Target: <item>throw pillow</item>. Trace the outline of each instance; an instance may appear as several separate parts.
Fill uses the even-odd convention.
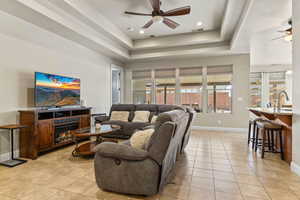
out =
[[[151,122],[153,125],[156,121],[158,117],[157,115],[154,115],[151,120]]]
[[[130,139],[130,143],[133,148],[145,150],[148,143],[151,137],[154,132],[154,129],[145,129],[147,130],[138,131],[134,133]]]
[[[135,111],[133,122],[149,122],[149,120],[150,112],[148,111]]]
[[[112,111],[111,115],[110,120],[115,121],[124,121],[128,122],[129,114],[129,112],[127,111]]]

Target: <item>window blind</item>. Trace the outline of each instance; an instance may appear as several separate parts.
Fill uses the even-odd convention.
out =
[[[189,67],[187,68],[180,68],[180,69],[179,73],[181,77],[186,76],[201,76],[202,74],[202,67]]]
[[[270,80],[285,80],[286,73],[284,72],[270,72],[269,75],[270,73],[269,77],[270,75]]]
[[[175,68],[170,68],[172,69],[156,69],[155,72],[155,78],[175,78],[176,76],[176,72]]]
[[[133,80],[142,79],[151,79],[151,70],[136,70],[132,72],[132,78]]]
[[[229,66],[211,66],[207,67],[207,74],[210,75],[226,74],[231,74],[233,73],[233,69],[232,65],[227,65]]]
[[[262,73],[260,72],[253,72],[249,74],[250,79],[253,79],[262,78]]]

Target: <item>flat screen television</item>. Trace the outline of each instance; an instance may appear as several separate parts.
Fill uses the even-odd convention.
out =
[[[62,76],[51,74],[36,72],[35,75],[35,107],[58,107],[72,105],[80,105],[80,79]]]

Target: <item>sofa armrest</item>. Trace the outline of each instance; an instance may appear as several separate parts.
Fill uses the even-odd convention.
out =
[[[109,116],[103,115],[96,115],[95,117],[95,121],[101,123],[105,121],[108,121],[109,120]]]
[[[146,159],[147,157],[148,159],[148,152],[146,151],[133,148],[125,144],[120,144],[108,142],[105,142],[100,144],[95,147],[95,152],[99,155],[105,157],[123,160],[136,161],[141,161]]]

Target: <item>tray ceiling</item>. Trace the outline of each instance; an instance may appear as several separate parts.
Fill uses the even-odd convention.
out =
[[[287,19],[290,15],[290,4],[291,0],[266,0],[262,1],[246,0],[162,0],[162,9],[165,11],[188,5],[192,7],[191,15],[171,18],[182,25],[178,29],[172,30],[162,24],[155,24],[148,29],[144,35],[139,35],[139,30],[146,22],[150,20],[150,17],[130,16],[123,14],[125,10],[129,11],[150,13],[152,10],[148,0],[48,0],[0,0],[0,10],[62,37],[77,43],[85,47],[125,62],[129,61],[161,59],[161,58],[203,56],[201,57],[224,55],[228,55],[249,53],[250,40],[254,34],[280,25],[282,21]],[[198,21],[203,22],[203,27],[205,31],[190,33],[195,29],[199,29],[196,25]],[[128,27],[136,29],[131,32],[127,31]],[[156,38],[148,37],[155,34]],[[18,29],[12,29],[12,31],[18,31]]]
[[[191,32],[202,27],[206,30],[211,30],[220,29],[224,15],[227,2],[227,0],[209,0],[209,4],[207,0],[162,0],[161,10],[165,11],[189,5],[191,6],[191,14],[185,16],[169,17],[180,24],[180,25],[175,31],[162,24],[157,23],[147,29],[144,35],[140,35],[139,31],[152,17],[124,15],[124,11],[131,11],[145,13],[151,13],[152,9],[148,0],[112,0],[104,2],[97,0],[89,0],[89,3],[97,10],[128,35],[132,39],[142,39],[151,35],[160,36],[187,33]],[[203,26],[199,27],[196,25],[199,21],[203,22]],[[130,32],[126,29],[133,28],[134,30]]]

